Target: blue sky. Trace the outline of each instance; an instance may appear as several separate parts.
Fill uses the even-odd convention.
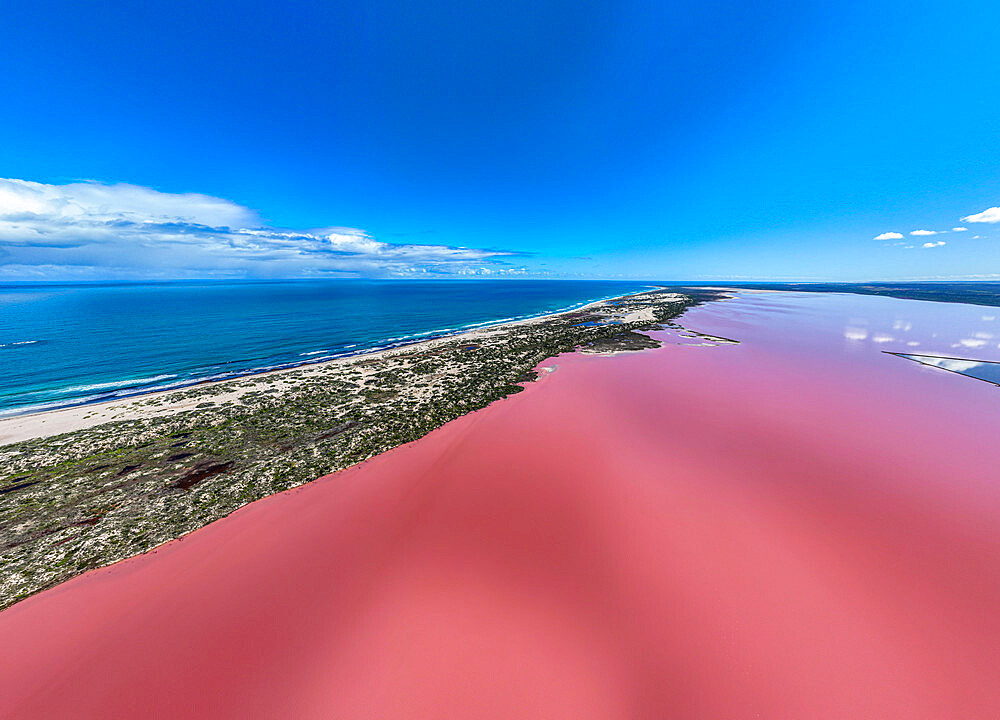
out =
[[[224,2],[41,2],[11,4],[0,27],[0,176],[14,180],[0,185],[0,280],[56,278],[520,275],[662,279],[888,279],[996,276],[1000,271],[1000,221],[986,211],[1000,205],[999,3],[993,2],[503,2],[228,3]]]

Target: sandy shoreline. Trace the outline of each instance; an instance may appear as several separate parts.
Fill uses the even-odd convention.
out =
[[[300,373],[306,377],[324,372],[330,368],[357,368],[360,374],[365,375],[364,366],[380,359],[421,352],[464,337],[471,342],[514,327],[537,324],[571,313],[583,312],[608,303],[643,294],[649,289],[594,301],[580,306],[516,320],[502,321],[422,340],[418,340],[385,349],[365,351],[320,362],[304,362],[291,367],[255,372],[219,381],[206,381],[167,390],[147,392],[121,399],[91,403],[0,418],[0,446],[37,438],[44,438],[93,427],[115,420],[137,420],[165,416],[196,409],[199,404],[207,402],[226,403],[238,402],[243,395],[259,389],[267,378]],[[209,388],[215,391],[206,394],[204,390]],[[159,401],[154,405],[149,404],[151,400]],[[192,391],[200,392],[192,397]]]

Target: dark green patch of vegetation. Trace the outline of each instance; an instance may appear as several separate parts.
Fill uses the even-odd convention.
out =
[[[584,346],[586,350],[600,352],[610,352],[647,349],[658,347],[660,343],[646,335],[633,331],[625,331],[607,338],[598,339]]]

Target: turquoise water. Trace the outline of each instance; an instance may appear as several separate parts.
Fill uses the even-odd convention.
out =
[[[0,416],[100,401],[311,362],[414,341],[494,322],[551,312],[648,287],[634,282],[584,281],[394,281],[328,280],[275,282],[183,282],[152,284],[22,285],[0,286]]]

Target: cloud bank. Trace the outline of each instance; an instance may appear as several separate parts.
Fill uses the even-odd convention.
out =
[[[255,211],[225,199],[193,193],[166,193],[136,185],[87,182],[52,185],[16,179],[0,179],[0,280],[144,279],[198,277],[329,277],[348,276],[383,277],[505,275],[525,272],[509,263],[517,254],[509,251],[422,244],[384,243],[361,229],[335,227],[305,230],[282,229],[266,226]]]

